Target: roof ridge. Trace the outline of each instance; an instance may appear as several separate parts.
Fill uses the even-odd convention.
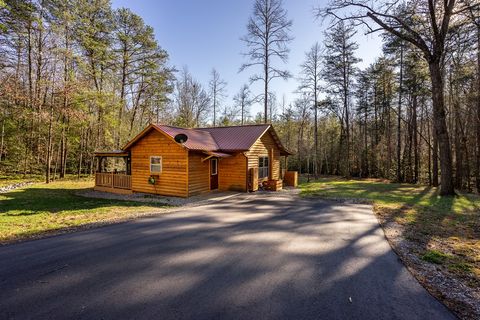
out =
[[[173,128],[177,129],[188,130],[194,130],[197,128],[187,128],[183,127],[175,126],[164,124],[154,124],[157,126],[161,126]]]
[[[194,129],[214,129],[226,128],[239,127],[258,126],[269,126],[273,125],[269,123],[266,123],[262,124],[248,124],[240,125],[224,126],[206,127],[191,128]]]
[[[201,129],[199,130],[210,129],[225,128],[240,127],[259,126],[272,126],[272,124],[271,123],[253,124],[233,125],[224,126],[206,127],[196,127],[188,128],[184,127],[176,126],[165,124],[155,123],[156,126],[164,126],[172,128],[187,130],[196,130]]]

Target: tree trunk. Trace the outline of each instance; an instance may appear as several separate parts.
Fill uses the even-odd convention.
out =
[[[367,128],[368,122],[367,124],[368,118],[368,112],[367,105],[365,105],[364,114],[364,177],[368,177],[370,172],[369,171],[368,152],[368,132]]]
[[[61,150],[60,146],[60,142],[57,147],[57,153],[55,157],[55,163],[53,173],[53,180],[56,180],[57,176],[57,171],[61,156],[60,155]]]
[[[343,99],[344,107],[345,129],[346,152],[346,156],[344,160],[346,163],[346,170],[345,175],[346,177],[350,177],[351,173],[350,162],[350,123],[348,99],[348,94],[347,75],[345,69],[344,71],[344,95]]]
[[[124,43],[122,53],[122,70],[121,81],[120,100],[120,104],[118,112],[117,124],[114,135],[115,137],[115,147],[118,149],[120,146],[120,137],[121,131],[120,129],[122,125],[123,112],[125,107],[125,91],[127,75],[127,67],[128,63],[127,48],[126,43]]]
[[[48,130],[47,142],[47,146],[46,167],[46,176],[45,176],[47,185],[50,181],[51,162],[52,146],[52,138],[53,118],[53,100],[50,109],[50,114]]]
[[[436,133],[434,128],[432,128],[433,149],[432,150],[432,181],[431,185],[435,187],[439,187],[438,168],[438,141]]]
[[[440,167],[441,172],[440,181],[440,195],[454,195],[453,175],[450,142],[446,124],[446,117],[444,104],[443,81],[442,70],[441,72],[440,61],[433,61],[429,63],[429,67],[432,85],[433,118],[434,122],[435,135],[437,139],[439,149]]]
[[[67,118],[66,120],[65,127],[62,133],[63,134],[62,141],[62,158],[61,167],[60,178],[64,178],[66,176],[67,166],[68,145],[68,133],[69,119]]]
[[[318,177],[318,110],[317,91],[316,68],[315,70],[315,76],[314,87],[315,85],[314,92],[314,171],[315,179],[319,178]]]
[[[264,68],[265,77],[264,90],[264,123],[267,123],[268,121],[268,113],[267,115],[268,109],[268,57],[266,57],[266,60]],[[268,50],[265,51],[268,52]]]
[[[242,99],[241,106],[241,125],[244,125],[244,110],[245,104],[243,100]]]
[[[418,131],[417,115],[417,111],[418,99],[417,95],[414,95],[412,105],[412,124],[413,138],[414,160],[414,170],[413,183],[418,183],[419,179],[419,161],[420,163],[419,154],[419,149],[418,136],[417,129]]]
[[[60,178],[64,178],[65,176],[65,163],[66,161],[64,159],[66,152],[65,153],[66,146],[65,127],[65,123],[63,119],[62,123],[62,128],[60,146],[60,152],[59,150],[60,156]],[[64,117],[62,117],[63,118],[64,120]]]
[[[79,154],[77,172],[77,179],[79,179],[81,175],[82,166],[83,156],[83,146],[84,134],[84,130],[82,129],[80,134],[79,149]]]
[[[432,165],[432,154],[434,153],[434,149],[432,148],[428,148],[428,177],[429,185],[432,186],[433,184]],[[427,124],[427,133],[429,140],[430,142],[432,137],[431,130],[431,126]],[[436,146],[435,140],[433,145]]]
[[[480,192],[480,23],[477,26],[477,83],[476,114],[476,142],[477,146],[476,155],[476,186],[477,192]]]
[[[400,68],[399,91],[398,103],[397,118],[397,168],[396,173],[397,177],[396,178],[398,182],[402,182],[401,163],[401,110],[402,102],[403,80],[403,44],[401,44],[400,51]]]
[[[1,137],[0,140],[0,163],[2,160],[2,158],[4,150],[4,145],[5,127],[5,118],[3,118],[2,121]]]
[[[268,117],[267,113],[268,109],[268,93],[269,71],[269,45],[268,47],[269,41],[269,32],[268,28],[270,23],[268,14],[265,18],[266,18],[265,24],[266,28],[264,32],[265,32],[265,41],[264,60],[265,58],[264,67],[264,123],[268,123]],[[268,9],[268,1],[265,3],[266,7],[266,12]]]

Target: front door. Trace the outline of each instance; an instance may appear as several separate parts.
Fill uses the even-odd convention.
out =
[[[211,159],[210,160],[210,189],[213,190],[218,189],[218,160],[217,158],[213,158]]]

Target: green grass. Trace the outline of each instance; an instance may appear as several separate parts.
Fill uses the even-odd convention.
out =
[[[448,269],[458,271],[466,276],[475,278],[474,282],[476,286],[480,285],[480,195],[459,193],[455,196],[439,196],[436,188],[425,186],[393,183],[375,179],[367,179],[349,180],[331,177],[327,177],[311,182],[304,182],[300,184],[301,196],[343,199],[360,199],[373,203],[375,213],[384,221],[394,221],[405,226],[405,236],[408,240],[420,243],[425,249],[419,254],[425,261],[444,264]]]
[[[435,250],[429,250],[422,256],[422,260],[433,263],[438,264],[443,264],[447,259],[451,258],[451,255],[446,254],[442,252]]]
[[[41,233],[50,232],[61,229],[76,227],[87,224],[127,219],[143,213],[153,211],[161,207],[157,204],[148,204],[128,201],[87,198],[76,195],[77,192],[93,187],[93,181],[89,179],[76,181],[59,181],[48,184],[41,183],[0,194],[0,243],[28,237]]]

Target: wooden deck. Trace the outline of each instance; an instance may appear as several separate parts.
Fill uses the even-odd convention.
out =
[[[131,175],[121,174],[117,174],[113,173],[95,173],[95,185],[94,190],[99,191],[109,192],[123,194],[132,194],[132,184]]]

